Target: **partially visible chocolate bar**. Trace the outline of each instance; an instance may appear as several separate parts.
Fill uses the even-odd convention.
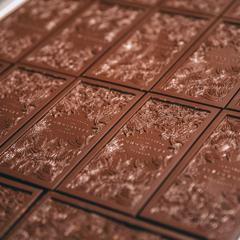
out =
[[[238,111],[240,111],[240,90],[234,97],[228,105],[227,108],[230,109]]]
[[[1,240],[2,238],[10,228],[23,214],[33,202],[38,197],[41,192],[40,190],[9,180],[0,176],[0,236]]]
[[[224,111],[221,114],[204,135],[195,145],[187,157],[183,160],[181,164],[147,206],[142,215],[146,218],[184,230],[209,239],[220,240],[233,240],[238,239],[240,232],[240,156],[240,113]]]
[[[7,139],[17,130],[24,124],[64,88],[69,83],[70,79],[56,74],[47,73],[40,70],[34,69],[19,66],[10,69],[10,70],[0,77],[0,146]]]
[[[173,96],[221,107],[225,107],[240,87],[240,50],[239,46],[240,42],[240,26],[238,25],[223,22],[219,22],[213,31],[209,33],[199,46],[195,46],[195,51],[194,49],[189,52],[190,56],[180,65],[174,73],[158,83],[154,90],[155,91]]]
[[[6,173],[12,176],[41,185],[48,188],[54,188],[57,183],[77,164],[96,143],[139,98],[141,94],[135,91],[126,91],[126,89],[120,88],[113,89],[111,85],[99,86],[97,82],[84,80],[76,83],[72,87],[55,105],[50,107],[39,121],[27,130],[25,134],[16,141],[0,156],[0,172]],[[13,102],[8,101],[10,105]]]
[[[142,102],[140,106],[127,118],[125,123],[120,125],[118,129],[104,141],[96,154],[78,166],[62,184],[59,189],[64,192],[102,204],[110,208],[124,211],[128,214],[135,215],[181,158],[194,141],[209,123],[216,114],[215,109],[196,105],[185,106],[186,102],[177,101],[177,104],[174,99],[148,95]]]
[[[16,62],[28,52],[36,46],[46,35],[48,33],[53,30],[57,27],[65,20],[69,17],[77,10],[85,5],[82,1],[52,0],[54,1],[40,0],[42,1],[32,0],[34,1],[29,1],[10,15],[0,22],[0,59],[6,60],[10,62]]]
[[[100,209],[85,203],[76,201],[75,200],[56,193],[50,193],[41,200],[12,232],[6,239],[10,240],[17,239],[25,240],[30,239],[42,240],[47,239],[57,240],[58,239],[67,240],[72,239],[111,240],[134,240],[138,239],[145,240],[170,240],[168,236],[160,235],[161,230],[156,233],[154,233],[145,229],[143,224],[139,221],[133,221],[134,225],[129,224],[122,221],[115,220],[115,217],[119,215],[115,213],[113,218],[105,217],[105,210],[100,210],[100,214],[95,211]],[[170,232],[169,237],[179,237],[176,239],[186,239],[179,234],[171,234]]]
[[[183,52],[190,43],[206,25],[207,21],[206,19],[200,19],[164,12],[157,11],[150,15],[140,27],[129,35],[115,47],[98,61],[86,74],[87,76],[136,88],[141,89],[149,90],[159,79]]]
[[[180,10],[185,10],[195,12],[205,13],[208,14],[212,14],[216,15],[220,13],[232,1],[226,0],[203,0],[199,1],[187,0],[165,0],[161,2],[161,5],[164,6]]]
[[[82,12],[77,15],[74,20],[70,23],[62,30],[57,33],[44,44],[37,49],[25,59],[25,62],[32,65],[54,70],[56,71],[78,76],[83,68],[87,66],[91,61],[115,39],[138,19],[143,12],[143,9],[118,4],[105,1],[95,1]]]

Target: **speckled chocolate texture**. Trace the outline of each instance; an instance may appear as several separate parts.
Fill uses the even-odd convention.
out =
[[[238,1],[237,0],[235,5],[233,5],[233,7],[228,11],[227,16],[228,16],[232,18],[235,18],[240,20],[240,2]]]
[[[221,10],[223,10],[226,5],[231,1],[227,0],[203,0],[199,1],[189,0],[165,0],[162,5],[165,6],[174,8],[178,9],[182,10],[181,9],[190,11],[207,13],[212,14],[219,14]]]
[[[158,89],[162,92],[172,95],[190,99],[205,103],[209,103],[214,105],[225,106],[232,96],[239,88],[240,68],[240,59],[239,55],[240,51],[240,26],[224,23],[220,23],[216,29],[210,35],[174,74],[166,81],[160,82],[156,89]]]
[[[0,177],[0,237],[2,240],[2,237],[9,229],[15,222],[24,212],[32,202],[38,194],[38,190],[28,187],[25,186],[6,179],[2,177]]]
[[[192,136],[206,119],[209,112],[197,110],[187,107],[163,102],[156,100],[149,100],[101,151],[97,156],[92,159],[89,164],[72,178],[70,183],[66,183],[66,187],[79,193],[85,193],[91,196],[95,196],[100,199],[108,202],[113,203],[126,208],[136,208],[150,190],[154,182],[156,182],[171,164],[174,160],[174,157],[178,156],[185,144],[188,143]]]
[[[85,147],[89,145],[96,136],[108,125],[110,120],[116,115],[122,112],[123,108],[135,97],[129,94],[124,94],[114,90],[110,90],[100,87],[96,87],[83,83],[79,83],[57,104],[37,123],[30,129],[0,157],[0,167],[6,168],[24,176],[30,176],[34,179],[37,179],[47,183],[52,183],[60,176],[63,171],[73,163],[77,161],[77,157],[82,153]]]
[[[15,68],[6,75],[2,76],[0,80],[0,142],[12,131],[14,127],[19,127],[26,119],[30,115],[46,102],[51,96],[59,90],[62,84],[67,81],[63,79],[44,74],[40,72],[30,71],[19,68]]]
[[[23,7],[18,9],[15,13],[6,18],[5,20],[0,23],[0,58],[11,61],[12,62],[16,61],[35,46],[45,35],[48,31],[49,32],[55,28],[64,20],[72,14],[79,6],[83,5],[83,2],[73,1],[74,0],[69,1],[65,0],[64,1],[58,0],[49,1],[45,0],[38,1],[36,0],[27,2]]]
[[[86,10],[81,13],[66,27],[60,32],[52,38],[43,46],[34,51],[26,60],[28,62],[32,64],[41,66],[63,72],[69,73],[77,76],[83,68],[100,52],[124,30],[129,27],[142,11],[136,9],[115,4],[111,4],[97,1],[92,3]]]
[[[240,119],[226,116],[222,121],[212,132],[210,136],[200,149],[194,156],[182,173],[176,177],[171,185],[159,199],[155,202],[154,206],[150,209],[150,215],[159,216],[159,222],[162,219],[170,219],[176,222],[180,222],[184,225],[189,228],[197,229],[202,234],[211,239],[225,239],[227,240],[234,239],[239,232],[240,208],[240,195],[239,188],[240,178],[239,161],[240,151],[239,147],[240,143]]]
[[[153,85],[159,77],[166,69],[167,65],[171,63],[179,52],[193,39],[206,23],[206,21],[201,19],[196,19],[179,15],[156,12],[137,30],[125,41],[116,48],[105,58],[96,65],[96,67],[91,69],[89,75],[103,80],[112,81],[125,85],[130,85],[142,89],[147,89]]]
[[[25,240],[30,239],[41,240],[48,239],[55,240],[84,239],[111,240],[133,240],[137,239],[146,240],[164,240],[161,237],[145,232],[131,228],[90,212],[84,211],[50,198],[47,198],[41,205],[34,209],[31,215],[25,220],[23,224],[9,239],[18,239]]]

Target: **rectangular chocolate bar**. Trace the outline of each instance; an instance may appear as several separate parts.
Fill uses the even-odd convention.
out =
[[[183,237],[181,234],[173,233],[162,228],[149,225],[140,221],[128,218],[119,214],[103,210],[95,206],[66,197],[56,193],[48,193],[25,217],[8,236],[6,239],[19,239],[23,240],[31,238],[32,239],[87,239],[101,239],[106,240],[110,239],[129,240],[141,239],[142,240],[168,240],[172,239],[187,240],[192,238]]]
[[[106,1],[93,1],[84,11],[80,13],[63,29],[59,31],[48,40],[36,49],[33,53],[26,57],[25,62],[32,65],[54,70],[60,72],[69,74],[77,77],[81,72],[85,68],[104,50],[106,50],[113,41],[122,34],[138,20],[144,12],[142,8],[132,7]]]
[[[143,90],[149,90],[168,70],[199,35],[207,25],[208,21],[207,19],[198,18],[161,11],[156,11],[154,10],[140,26],[129,34],[112,49],[99,60],[85,75],[91,77]]]
[[[238,90],[240,87],[240,58],[239,56],[240,50],[238,46],[240,43],[240,25],[219,21],[213,27],[195,47],[191,49],[181,62],[176,65],[172,72],[157,84],[153,91],[189,100],[220,107],[225,107]]]
[[[42,192],[38,189],[27,186],[7,179],[0,176],[0,236],[1,240],[2,238],[13,225],[24,213],[28,208],[37,198],[40,194]]]
[[[233,240],[238,239],[240,232],[240,193],[239,189],[240,183],[240,166],[239,162],[240,150],[240,114],[235,112],[223,111],[194,146],[187,156],[181,163],[168,179],[163,186],[146,207],[141,215],[145,218],[163,224],[210,239],[217,240]]]
[[[29,1],[0,22],[0,36],[1,34],[0,43],[0,59],[6,60],[10,62],[16,62],[37,45],[46,35],[57,27],[79,9],[85,5],[84,1],[64,0],[55,0],[51,1],[43,0],[39,1],[33,0],[34,1]]]
[[[12,140],[9,148],[5,148],[0,158],[0,172],[47,188],[54,188],[62,179],[91,149],[132,106],[142,95],[142,93],[119,87],[116,88],[109,84],[104,84],[92,80],[82,79],[73,85],[59,97],[56,99],[54,104],[50,104],[40,115],[37,124],[33,122],[21,137]]]
[[[68,77],[62,75],[44,71],[37,69],[29,68],[23,65],[19,65],[11,68],[0,77],[0,146],[21,127],[30,119],[52,99],[70,83],[72,79]]]
[[[230,109],[238,111],[240,111],[240,90],[234,97],[228,105],[227,108]]]
[[[229,4],[230,3],[234,1],[224,0],[200,0],[202,1],[196,0],[198,1],[190,0],[164,0],[162,1],[161,2],[161,6],[182,11],[186,11],[194,13],[202,13],[212,15],[219,15]]]
[[[101,204],[106,207],[124,212],[131,215],[136,215],[158,187],[180,160],[192,144],[212,120],[218,110],[212,108],[186,102],[162,96],[147,94],[136,106],[117,126],[95,149],[70,175],[61,185],[58,189],[63,192]]]

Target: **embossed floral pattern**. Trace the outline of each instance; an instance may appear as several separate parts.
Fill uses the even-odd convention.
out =
[[[131,37],[111,53],[109,57],[91,70],[90,74],[99,78],[113,80],[122,84],[129,83],[141,88],[148,88],[152,83],[158,79],[160,74],[164,71],[167,65],[173,60],[174,56],[182,50],[193,38],[205,24],[206,20],[195,19],[178,15],[171,15],[157,12],[153,15],[143,26],[133,33]]]
[[[12,128],[18,125],[18,123],[29,115],[57,90],[64,82],[64,80],[53,77],[36,72],[28,71],[19,69],[15,69],[9,73],[6,77],[1,80],[0,89],[0,139],[7,135]]]
[[[123,225],[95,214],[81,210],[55,200],[48,198],[27,218],[21,228],[18,229],[9,239],[20,239],[22,240],[29,239],[41,240],[45,239],[58,240],[70,239],[93,240],[93,239],[100,240],[134,240],[138,239],[145,240],[161,240],[162,238],[149,233],[127,227]]]
[[[90,60],[91,60],[106,46],[107,42],[110,42],[114,40],[118,34],[133,22],[141,11],[123,7],[119,5],[110,4],[106,4],[99,2],[97,2],[90,5],[90,7],[82,13],[69,25],[65,29],[52,39],[51,39],[41,48],[37,50],[27,58],[27,61],[35,64],[39,64],[61,71],[67,71],[77,76],[83,67],[87,65]]]
[[[198,49],[194,53],[176,72],[164,85],[159,84],[158,88],[170,94],[172,93],[177,94],[195,99],[212,101],[213,102],[220,103],[227,97],[229,93],[236,85],[239,81],[240,73],[240,59],[239,55],[240,51],[240,29],[238,26],[221,23],[214,32],[210,35],[206,41],[202,43]]]
[[[15,216],[20,213],[21,210],[25,207],[26,203],[30,200],[31,196],[28,194],[24,192],[17,190],[15,190],[0,183],[0,234],[4,229],[4,228],[8,227],[10,223]]]
[[[216,14],[220,12],[226,5],[226,4],[230,2],[227,0],[204,0],[200,1],[184,0],[165,0],[164,4],[163,5],[170,7],[178,8],[182,9],[198,11],[208,13],[214,13]]]
[[[133,95],[125,94],[115,91],[80,83],[67,95],[45,115],[45,117],[37,123],[22,137],[5,152],[0,158],[0,166],[8,168],[26,176],[31,176],[42,181],[53,182],[76,158],[92,140],[109,122],[114,116],[120,113],[133,97]]]
[[[88,165],[75,176],[71,182],[66,184],[67,188],[94,196],[107,201],[111,201],[123,206],[133,208],[141,201],[143,197],[151,188],[153,182],[160,177],[172,162],[173,159],[190,139],[193,134],[207,117],[208,113],[204,111],[194,110],[194,109],[154,100],[149,100],[137,113],[101,151]]]
[[[187,227],[196,227],[200,232],[207,233],[211,239],[230,239],[228,236],[232,234],[239,227],[240,205],[240,156],[240,120],[230,117],[226,117],[221,123],[213,132],[182,173],[175,179],[173,183],[159,199],[151,210],[151,214],[161,217],[163,213],[164,216],[174,220],[179,221]]]

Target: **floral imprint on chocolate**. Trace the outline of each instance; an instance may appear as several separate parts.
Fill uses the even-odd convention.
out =
[[[72,164],[77,161],[76,158],[83,152],[84,148],[91,144],[92,140],[102,131],[104,127],[108,125],[110,120],[122,111],[125,106],[132,100],[134,96],[105,88],[97,87],[84,83],[80,83],[58,103],[37,123],[31,128],[4,153],[0,156],[0,167],[12,170],[23,176],[30,176],[34,179],[44,181],[52,184],[61,173]]]
[[[240,206],[240,151],[239,147],[240,143],[240,120],[232,117],[226,117],[211,134],[207,141],[202,146],[182,173],[179,174],[174,181],[162,195],[156,201],[150,211],[151,215],[156,216],[175,221],[180,221],[186,227],[194,228],[201,232],[211,239],[232,239],[230,236],[239,228]]]
[[[153,234],[121,224],[88,211],[76,208],[60,201],[47,198],[40,206],[36,207],[32,213],[25,220],[22,226],[15,231],[10,237],[9,239],[19,239],[23,240],[31,238],[37,240],[52,239],[50,240],[69,239],[92,239],[105,240],[109,239],[124,240],[133,240],[137,239],[146,240],[161,240],[162,238]]]
[[[70,182],[66,181],[66,188],[80,194],[83,193],[88,195],[97,197],[98,199],[114,203],[126,208],[135,208],[142,201],[144,196],[149,192],[154,182],[161,176],[181,150],[189,141],[191,137],[198,129],[207,117],[209,112],[207,112],[183,106],[156,100],[148,100],[145,104],[119,132],[115,136],[83,169],[71,176]]]
[[[191,97],[191,99],[206,100],[215,103],[221,103],[228,97],[231,90],[239,84],[240,70],[240,56],[239,58],[240,49],[239,45],[240,43],[239,36],[240,32],[240,28],[236,25],[221,23],[217,28],[199,47],[190,57],[174,74],[171,78],[164,83],[159,83],[156,89],[159,89],[170,94],[180,95],[184,97]]]
[[[206,23],[206,20],[198,19],[176,15],[157,12],[152,16],[122,44],[117,48],[111,52],[109,56],[98,64],[90,70],[90,75],[99,78],[111,81],[115,81],[122,84],[130,84],[144,89],[150,87],[159,77],[165,70],[168,64],[173,60],[177,53],[181,52],[186,45],[193,39]]]
[[[0,90],[0,139],[4,137],[15,127],[35,110],[39,107],[52,95],[56,92],[65,81],[63,79],[55,77],[38,72],[30,71],[18,68],[13,70],[1,79]]]

